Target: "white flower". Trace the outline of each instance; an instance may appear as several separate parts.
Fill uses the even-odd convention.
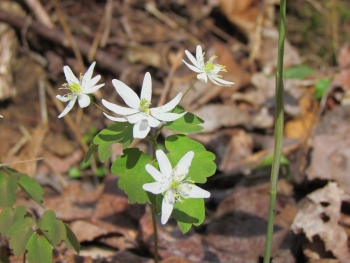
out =
[[[182,98],[182,94],[181,92],[172,100],[163,106],[150,109],[152,92],[152,85],[150,73],[147,72],[144,77],[140,99],[135,92],[121,81],[114,79],[112,82],[116,90],[130,108],[122,107],[112,103],[102,100],[103,105],[108,109],[124,117],[119,118],[110,116],[104,113],[106,117],[113,121],[122,122],[127,122],[134,124],[133,131],[133,138],[145,138],[150,130],[151,127],[158,127],[162,122],[160,121],[173,121],[183,116],[186,112],[179,114],[167,112],[175,108]]]
[[[87,107],[90,103],[90,99],[88,95],[86,95],[94,92],[106,84],[102,84],[96,85],[96,83],[100,80],[101,76],[99,75],[91,79],[94,67],[96,63],[94,61],[84,75],[80,77],[79,81],[74,75],[69,66],[64,66],[63,68],[67,83],[63,84],[63,89],[67,89],[72,92],[64,95],[64,96],[59,95],[55,96],[63,102],[69,102],[63,112],[57,117],[60,118],[67,114],[73,107],[77,99],[80,107],[82,108]]]
[[[143,184],[143,189],[154,194],[165,193],[162,203],[162,212],[161,221],[164,225],[168,220],[173,210],[174,205],[176,201],[182,202],[181,197],[186,198],[206,198],[210,197],[210,193],[193,184],[193,181],[188,179],[184,180],[189,171],[192,160],[194,156],[194,152],[190,151],[185,154],[173,169],[168,158],[162,150],[156,150],[156,156],[159,164],[160,172],[151,165],[147,164],[145,167],[147,171],[157,182]]]
[[[200,45],[197,45],[196,50],[196,59],[189,51],[185,50],[186,55],[193,64],[193,65],[188,64],[186,61],[182,60],[191,70],[197,73],[198,73],[197,78],[201,81],[207,83],[208,78],[215,84],[221,86],[229,86],[233,84],[235,83],[233,82],[223,80],[221,75],[218,75],[219,72],[222,71],[226,72],[226,67],[218,64],[214,64],[213,61],[218,56],[212,56],[208,61],[204,63],[204,54],[206,53],[202,53],[202,49]]]

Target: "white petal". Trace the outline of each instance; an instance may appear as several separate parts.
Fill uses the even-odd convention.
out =
[[[133,130],[133,137],[135,138],[139,138],[141,139],[146,137],[150,130],[150,127],[147,120],[145,118],[134,125]]]
[[[169,182],[168,178],[159,171],[156,168],[149,164],[148,163],[145,167],[146,171],[158,182]]]
[[[181,91],[178,95],[169,102],[164,105],[159,107],[151,108],[151,112],[167,112],[175,108],[181,100],[182,96],[182,95]]]
[[[196,59],[199,67],[201,67],[204,61],[202,60],[204,60],[203,56],[203,52],[202,49],[200,45],[197,45],[196,50]]]
[[[138,109],[140,105],[140,100],[136,93],[130,88],[122,82],[118,80],[114,79],[111,81],[115,88],[118,93],[123,99],[127,105],[134,109]]]
[[[66,107],[63,111],[58,117],[59,118],[60,118],[67,114],[73,107],[76,101],[77,97],[78,96],[74,96],[69,102]]]
[[[150,192],[154,194],[160,194],[164,191],[162,191],[163,187],[163,184],[159,182],[153,182],[151,183],[147,183],[143,185],[143,189],[146,191]]]
[[[219,77],[217,77],[209,76],[209,78],[214,84],[222,86],[231,86],[231,85],[236,83],[228,81],[222,79]]]
[[[56,95],[56,98],[62,101],[63,102],[71,101],[69,100],[71,99],[67,96]]]
[[[156,112],[151,114],[153,115],[153,116],[158,119],[162,121],[166,121],[167,122],[176,120],[180,118],[186,114],[188,112],[184,112],[180,114],[174,113],[166,113]]]
[[[103,112],[104,115],[109,119],[113,121],[120,122],[126,122],[128,121],[124,118],[120,118],[111,116]]]
[[[200,66],[197,64],[197,60],[195,58],[189,51],[185,50],[185,53],[194,66],[198,68]],[[185,62],[184,59],[183,61]]]
[[[91,80],[93,72],[96,62],[93,62],[90,66],[87,71],[84,75],[83,77],[84,81],[89,82]]]
[[[166,178],[171,179],[172,177],[172,172],[173,170],[170,162],[168,158],[165,153],[161,150],[157,150],[156,153],[156,155],[159,166],[161,172]]]
[[[191,163],[194,156],[194,152],[193,151],[189,151],[183,156],[176,166],[177,168],[174,172],[175,179],[179,182],[183,180],[186,176],[188,174]]]
[[[151,116],[148,116],[147,118],[149,126],[152,127],[158,127],[161,123],[160,121],[155,118]]]
[[[186,197],[195,198],[206,198],[210,197],[210,192],[207,191],[193,184],[191,184],[183,183],[178,186],[178,191],[179,189],[180,194]]]
[[[84,90],[89,89],[94,86],[95,86],[95,85],[101,78],[101,76],[99,75],[95,76],[93,79],[89,80],[83,79],[81,84],[82,84]]]
[[[136,123],[140,121],[142,120],[140,119],[144,119],[144,116],[141,114],[136,114],[129,116],[125,116],[125,117],[129,123],[135,124]]]
[[[63,69],[66,79],[68,83],[78,83],[80,84],[79,80],[77,79],[71,70],[69,66],[64,66]]]
[[[207,74],[206,73],[202,73],[197,75],[197,79],[198,79],[203,82],[207,83]]]
[[[88,95],[84,94],[78,96],[78,101],[79,105],[81,108],[85,108],[85,107],[89,106],[90,102],[90,97]]]
[[[162,209],[161,222],[163,225],[167,222],[170,217],[173,210],[174,205],[175,201],[175,194],[172,189],[171,189],[167,191],[163,199],[162,204]]]
[[[191,65],[186,62],[187,61],[182,60],[186,65],[187,66],[193,71],[197,73],[199,73],[203,72],[203,70],[194,66]]]
[[[106,108],[115,113],[122,115],[127,115],[134,114],[138,112],[140,112],[136,109],[133,109],[120,106],[109,102],[103,99],[102,98],[102,103]]]
[[[87,88],[84,88],[84,92],[85,94],[89,94],[94,92],[105,85],[106,84],[101,84]]]
[[[145,75],[142,86],[140,100],[145,99],[150,102],[151,101],[152,91],[152,83],[151,76],[149,72],[148,71]]]

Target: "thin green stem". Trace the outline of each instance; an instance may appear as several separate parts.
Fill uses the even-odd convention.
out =
[[[186,96],[190,89],[192,89],[197,81],[199,80],[197,79],[191,83],[189,87],[184,94],[181,99],[179,103],[180,103],[185,96]],[[162,130],[164,127],[164,123],[158,130],[154,138],[155,142],[156,141]]]
[[[284,97],[283,74],[283,61],[284,49],[285,27],[286,5],[286,0],[280,0],[280,20],[279,31],[278,54],[277,68],[276,79],[276,102],[275,125],[275,137],[274,156],[271,173],[270,186],[270,198],[269,211],[268,224],[266,238],[265,254],[264,259],[264,263],[269,263],[271,255],[272,242],[274,226],[274,219],[276,202],[277,188],[278,175],[280,166],[280,161],[282,149],[283,130],[284,120]]]
[[[152,219],[154,234],[154,259],[155,263],[158,263],[158,235],[157,231],[156,214],[156,204],[151,204],[151,209]]]
[[[197,78],[196,80],[192,82],[192,83],[186,91],[182,97],[180,101],[180,103],[182,99],[186,96],[190,89],[192,89],[197,81],[199,80]]]
[[[98,108],[105,113],[109,115],[113,115],[111,113],[101,107],[93,101],[91,100],[92,103]]]
[[[151,205],[151,210],[152,220],[154,235],[154,262],[157,263],[158,263],[158,234],[157,230],[156,213],[156,204],[154,203],[152,204]],[[157,157],[156,156],[155,152],[158,147],[157,144],[156,137],[154,137],[151,135],[146,137],[150,140],[150,141],[152,145],[152,158],[153,160]]]

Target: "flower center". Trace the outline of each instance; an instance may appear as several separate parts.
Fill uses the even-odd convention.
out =
[[[219,64],[215,64],[214,65],[213,60],[218,57],[214,55],[204,64],[204,71],[207,73],[212,73],[214,70],[216,75],[219,71],[223,71],[226,72],[226,67]]]
[[[141,99],[140,103],[139,110],[144,113],[149,114],[149,107],[151,104],[147,99],[143,98],[144,99]]]

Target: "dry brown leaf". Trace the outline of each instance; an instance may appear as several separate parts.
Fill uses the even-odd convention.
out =
[[[222,262],[243,262],[238,260],[246,259],[249,262],[256,262],[260,256],[264,254],[266,229],[268,213],[269,195],[269,183],[262,184],[264,185],[249,186],[245,185],[236,187],[232,194],[224,199],[219,205],[215,214],[215,219],[207,227],[208,236],[204,238],[212,254],[213,252]],[[284,180],[279,180],[280,187],[276,209],[275,229],[272,253],[274,257],[283,252],[279,248],[280,244],[286,237],[288,233],[290,224],[291,224],[296,213],[296,208],[287,201],[291,198],[292,192],[292,188],[289,183]],[[296,262],[290,254],[289,258],[285,258],[286,262]],[[292,241],[289,247],[284,248],[288,250],[292,247]],[[239,259],[233,259],[235,255]]]
[[[311,243],[313,239],[317,235],[324,241],[326,250],[331,251],[335,257],[337,257],[340,261],[345,263],[350,261],[350,255],[347,244],[348,237],[343,227],[339,225],[341,205],[344,195],[344,191],[334,182],[329,182],[326,186],[313,192],[308,195],[306,200],[294,220],[291,228],[295,233],[304,232]]]
[[[328,180],[334,180],[338,182],[341,188],[350,193],[350,176],[349,178],[350,168],[347,164],[350,159],[350,153],[349,149],[350,145],[350,137],[349,139],[350,126],[348,122],[344,122],[331,127],[331,123],[328,123],[330,129],[327,133],[315,136],[313,142],[313,149],[311,162],[309,167],[307,168],[306,173],[309,180],[319,179]]]
[[[169,222],[165,227],[158,226],[158,239],[159,245],[158,250],[161,258],[168,258],[174,256],[180,257],[184,257],[195,262],[202,262],[205,256],[204,251],[202,245],[202,241],[200,236],[192,231],[189,231],[187,234],[183,235],[177,226],[173,225]],[[154,251],[154,247],[153,238],[154,240],[152,222],[150,210],[146,208],[146,212],[140,221],[141,233],[141,237],[144,243],[153,251]]]
[[[13,163],[27,160],[31,160],[40,157],[39,155],[41,151],[43,141],[45,136],[48,131],[48,127],[45,125],[40,125],[34,129],[31,140],[30,141],[22,150],[19,155],[12,158],[11,162],[13,162]],[[35,161],[29,161],[31,162],[27,162],[9,165],[9,167],[10,167],[19,171],[20,172],[25,173],[29,176],[34,176],[36,172],[37,168],[37,162]]]
[[[52,198],[44,199],[44,206],[48,209],[53,209],[56,213],[57,217],[65,221],[73,221],[73,220],[90,218],[94,212],[94,206],[93,204],[97,201],[103,190],[103,188],[99,187],[94,190],[88,191],[84,191],[81,184],[72,184],[65,188],[63,193],[60,195]]]

